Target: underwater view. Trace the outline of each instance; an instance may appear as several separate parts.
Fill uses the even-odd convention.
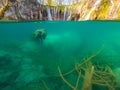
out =
[[[36,21],[32,22],[1,22],[0,25],[0,90],[120,90],[120,22],[112,21],[84,21],[78,22],[72,21],[66,22],[68,21]]]

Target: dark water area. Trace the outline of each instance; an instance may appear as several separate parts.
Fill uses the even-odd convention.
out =
[[[119,79],[120,73],[120,22],[110,21],[84,21],[80,22],[68,21],[35,21],[33,22],[1,22],[0,25],[0,90],[55,90],[71,90],[60,77],[59,74],[58,66],[60,66],[62,72],[66,72],[71,70],[71,69],[75,67],[76,63],[80,63],[83,59],[88,57],[94,54],[100,50],[102,50],[100,52],[93,60],[103,65],[104,64],[109,64],[116,76],[118,84],[120,84],[120,77]],[[36,41],[32,39],[33,33],[39,29],[44,29],[46,32],[46,39],[42,41]],[[105,87],[95,86],[94,85],[92,90],[109,90]],[[75,79],[68,76],[67,78],[69,82],[71,82],[74,86],[75,80]],[[82,87],[83,80],[82,82],[81,80],[79,87],[79,88]],[[87,89],[76,89],[79,90],[89,90]],[[120,90],[118,89],[110,89],[113,90]],[[46,88],[49,87],[49,89]]]

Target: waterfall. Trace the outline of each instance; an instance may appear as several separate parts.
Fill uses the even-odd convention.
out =
[[[116,9],[113,1],[114,0],[110,0],[111,4],[111,5],[108,16],[110,16],[111,19],[117,18],[117,14],[120,6],[120,2],[117,3],[116,1],[117,5]]]
[[[38,3],[41,3],[41,0],[37,0]]]
[[[53,9],[53,18],[55,21],[55,6]]]
[[[50,9],[51,11],[51,15],[53,19],[54,16],[54,7],[50,7],[52,8]]]
[[[79,12],[83,11],[82,12],[81,18],[84,18],[86,16],[87,12],[87,8],[89,4],[89,2],[84,5],[84,9]],[[82,5],[78,8],[81,9],[83,5]]]
[[[111,4],[112,4],[110,8],[109,13],[108,15],[111,16],[112,15],[112,11],[114,7],[114,4],[113,0],[110,0]]]
[[[42,20],[43,16],[42,18],[42,14],[40,10],[39,13],[39,19]]]
[[[46,6],[47,8],[48,20],[52,20],[51,12],[50,11],[50,7],[48,6]]]
[[[57,7],[55,7],[55,20],[57,16]]]
[[[67,11],[69,16],[70,16],[70,9],[69,11],[70,7],[69,6]]]
[[[95,10],[99,4],[100,4],[101,0],[97,0],[95,4],[94,4],[92,8],[89,12],[85,18],[85,20],[89,20],[90,18],[90,16],[93,10]]]
[[[68,16],[71,16],[72,15],[72,11],[70,10],[70,6],[68,9],[69,12]]]
[[[59,9],[57,7],[57,19],[59,19]]]
[[[66,8],[65,6],[64,12],[64,16],[63,20],[66,20]]]
[[[33,19],[33,12],[34,11],[30,10],[30,18]]]
[[[115,11],[114,14],[113,18],[117,18],[118,11],[120,7],[120,2],[119,2]]]

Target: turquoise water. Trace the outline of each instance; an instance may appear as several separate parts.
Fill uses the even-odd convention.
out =
[[[71,70],[71,69],[75,67],[76,63],[80,63],[83,58],[86,58],[94,54],[98,51],[101,50],[101,51],[94,59],[93,57],[94,62],[97,62],[103,65],[104,64],[109,64],[112,69],[116,75],[117,80],[119,85],[120,80],[119,76],[120,76],[120,28],[120,22],[102,21],[91,21],[75,22],[69,21],[71,22],[59,21],[41,21],[37,22],[10,22],[0,23],[0,90],[50,90],[44,87],[46,86],[52,90],[71,90],[64,82],[60,77],[59,74],[58,70],[58,66],[60,66],[62,72],[64,73]],[[36,43],[32,38],[33,33],[38,29],[43,29],[46,31],[47,35],[46,39],[42,42]],[[74,85],[75,81],[72,77],[76,77],[77,74],[70,76],[66,78]],[[93,90],[107,90],[105,86],[105,88],[100,86],[93,86]],[[80,83],[79,88],[82,87]],[[83,81],[79,82],[83,84]],[[83,89],[79,89],[77,90],[81,90]],[[116,89],[114,90],[118,90],[120,89]]]

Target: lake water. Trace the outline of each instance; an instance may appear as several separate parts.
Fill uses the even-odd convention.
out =
[[[119,75],[120,77],[120,22],[114,21],[83,21],[79,22],[71,21],[35,21],[33,22],[1,22],[0,25],[0,90],[71,90],[71,88],[64,82],[60,76],[60,74],[58,66],[59,66],[62,72],[62,73],[69,72],[73,67],[74,69],[77,64],[82,62],[84,57],[86,59],[100,51],[99,54],[95,55],[96,56],[92,58],[94,63],[95,62],[99,63],[99,65],[103,66],[107,64],[110,65],[110,66],[115,74],[117,79],[117,83],[119,84],[120,80]],[[44,29],[46,32],[46,36],[45,40],[40,41],[39,39],[37,42],[32,38],[34,32],[39,29]],[[74,87],[76,82],[73,77],[77,77],[77,73],[71,73],[73,74],[69,76],[65,76],[65,77]],[[93,86],[92,90],[107,90],[108,86],[104,87],[100,85],[93,85]],[[83,83],[84,79],[79,82],[78,88],[81,88]],[[89,90],[87,89],[75,89],[78,90]],[[83,74],[84,76],[84,71]]]

